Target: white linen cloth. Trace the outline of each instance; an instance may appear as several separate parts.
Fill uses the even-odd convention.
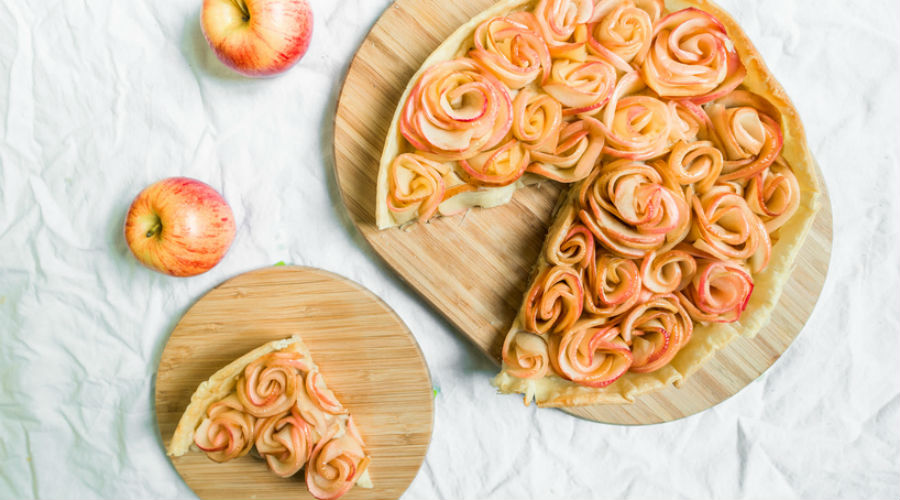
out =
[[[418,337],[438,389],[434,433],[426,461],[403,498],[900,498],[900,95],[900,5],[894,0],[721,1],[745,28],[799,109],[807,128],[810,146],[822,167],[834,210],[834,247],[829,275],[815,312],[793,345],[764,375],[726,402],[692,417],[660,425],[625,428],[579,420],[560,411],[524,407],[518,396],[497,396],[489,381],[496,367],[386,269],[349,222],[332,176],[332,122],[338,90],[351,57],[389,0],[312,0],[316,26],[310,50],[299,64],[280,78],[255,80],[238,77],[216,60],[199,31],[200,1],[0,0],[0,498],[194,498],[161,449],[154,412],[152,386],[160,353],[173,326],[190,305],[217,284],[240,273],[282,261],[328,269],[363,284],[392,306]],[[209,273],[190,279],[175,279],[144,269],[130,255],[121,233],[125,212],[136,193],[157,179],[181,174],[204,180],[222,192],[235,212],[239,231],[228,256]]]

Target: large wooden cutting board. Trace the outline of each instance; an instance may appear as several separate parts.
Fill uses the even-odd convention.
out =
[[[512,202],[499,208],[470,210],[466,215],[444,218],[406,230],[377,231],[374,214],[376,174],[383,143],[400,96],[408,82],[425,58],[455,29],[494,2],[490,0],[398,0],[385,11],[362,44],[350,66],[337,106],[334,128],[335,175],[349,215],[373,248],[405,281],[485,353],[498,362],[503,339],[521,301],[528,276],[540,250],[560,188],[549,183],[517,192]],[[832,232],[830,202],[826,197],[771,323],[752,340],[737,339],[708,362],[679,389],[671,388],[642,397],[634,405],[585,407],[566,410],[583,417],[609,423],[638,424],[667,421],[696,413],[728,398],[756,378],[784,352],[809,317],[823,285],[830,257]]]
[[[372,293],[357,284],[333,274],[310,268],[289,266],[267,268],[239,275],[214,289],[192,306],[174,329],[162,355],[156,382],[156,413],[163,443],[167,447],[178,421],[199,384],[234,359],[267,342],[300,334],[326,378],[327,384],[354,416],[372,458],[369,469],[375,489],[353,488],[343,499],[391,499],[400,497],[416,475],[429,445],[433,422],[433,398],[430,377],[416,340],[395,313]],[[198,496],[205,499],[311,499],[301,474],[288,479],[279,478],[269,471],[264,461],[248,456],[221,464],[214,463],[198,450],[171,460],[181,476]]]

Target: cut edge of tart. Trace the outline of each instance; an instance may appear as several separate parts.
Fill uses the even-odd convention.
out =
[[[321,393],[323,399],[334,406],[329,413],[323,410],[306,395],[302,406],[299,402],[291,403],[289,412],[284,415],[272,415],[273,420],[288,420],[293,417],[303,428],[308,446],[305,450],[306,459],[302,469],[306,470],[306,483],[316,498],[337,498],[354,485],[366,488],[373,488],[368,468],[369,456],[362,438],[348,409],[344,408],[328,387],[309,351],[299,335],[294,335],[288,338],[271,341],[244,354],[216,372],[208,379],[200,383],[180,419],[166,450],[168,457],[178,457],[198,448],[202,451],[211,452],[198,447],[196,434],[207,422],[208,412],[214,404],[225,403],[234,407],[240,405],[237,385],[249,366],[271,355],[285,354],[307,370],[296,370],[309,384],[309,376],[316,376],[312,381],[315,390]],[[351,481],[337,492],[320,487],[315,492],[309,485],[309,462],[326,452],[329,445],[350,437],[364,455],[358,466],[364,470],[353,472]],[[258,441],[257,432],[269,418],[255,416],[252,443],[236,456],[244,456]],[[278,431],[289,430],[288,425],[280,422],[272,422]],[[266,459],[273,472],[272,463],[279,461]],[[303,385],[296,388],[306,394]],[[303,473],[295,470],[288,475]],[[313,419],[318,421],[310,423],[305,419]],[[285,456],[297,453],[290,450]],[[269,442],[274,438],[267,435]]]

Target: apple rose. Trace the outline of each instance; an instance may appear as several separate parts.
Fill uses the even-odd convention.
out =
[[[257,426],[255,441],[256,449],[265,459],[270,469],[280,477],[290,477],[299,471],[306,463],[311,453],[313,442],[309,425],[301,416],[295,407],[286,415],[276,415],[260,420]]]
[[[657,294],[666,294],[680,290],[687,286],[695,274],[697,265],[695,259],[687,252],[675,249],[664,252],[652,252],[647,254],[641,262],[641,281],[644,287]]]
[[[323,437],[312,451],[306,470],[306,479],[307,487],[312,495],[319,500],[334,500],[346,493],[367,468],[370,460],[366,455],[358,436],[358,432],[350,432],[352,424],[352,418],[348,423],[348,432],[336,438],[338,427],[333,427],[330,433]]]
[[[615,157],[645,160],[666,154],[670,147],[670,137],[674,119],[673,114],[668,105],[660,100],[650,96],[640,95],[626,95],[644,88],[637,72],[631,72],[620,78],[610,99],[603,111],[602,124],[606,137],[604,152]]]
[[[529,149],[550,153],[554,152],[558,142],[562,122],[562,108],[560,103],[548,95],[536,92],[530,89],[522,89],[516,96],[513,102],[513,115],[512,132],[513,136]]]
[[[299,354],[294,352],[274,352],[258,359],[247,365],[242,375],[236,383],[237,397],[246,412],[258,418],[267,417],[284,413],[293,405],[296,400],[298,387],[298,378],[301,370],[306,371],[309,367]]]
[[[530,162],[530,151],[519,142],[513,139],[498,148],[478,154],[467,160],[460,160],[459,163],[464,172],[464,176],[469,184],[480,186],[489,186],[496,187],[510,185],[522,176]]]
[[[764,222],[767,232],[771,234],[784,224],[795,213],[799,206],[801,197],[799,184],[789,165],[780,156],[770,167],[750,179],[744,195],[751,210],[758,215]]]
[[[646,52],[653,31],[650,13],[625,0],[598,21],[587,25],[586,29],[588,38],[587,51],[609,62],[617,69],[627,73],[635,70],[629,63],[638,56]]]
[[[437,64],[425,71],[413,87],[401,112],[399,130],[412,146],[427,156],[442,160],[456,160],[469,158],[480,152],[493,148],[506,136],[511,126],[512,104],[507,88],[491,74],[483,72],[475,62],[466,57]]]
[[[496,17],[483,22],[476,30],[474,36],[474,48],[469,52],[469,56],[511,89],[518,89],[540,77],[540,83],[546,82],[551,65],[551,57],[547,46],[540,34],[532,30],[528,25],[517,21],[510,17]],[[524,15],[533,16],[529,13],[519,13],[519,20]]]
[[[608,386],[628,371],[633,359],[630,349],[620,336],[618,327],[604,324],[604,319],[591,318],[581,320],[560,336],[549,337],[550,357],[553,368],[559,375],[580,385],[600,388]]]
[[[772,164],[780,154],[783,144],[783,135],[777,120],[781,114],[764,98],[740,89],[707,106],[707,110],[726,160],[720,180],[746,179],[761,172]]]
[[[563,105],[565,115],[588,114],[596,113],[609,100],[616,83],[616,70],[611,64],[600,59],[593,58],[582,61],[567,59],[558,59],[554,61],[550,73],[550,77],[542,87],[544,91]]]
[[[718,179],[724,163],[722,152],[709,141],[697,141],[689,143],[679,142],[674,145],[669,155],[667,163],[667,169],[678,183],[682,185],[694,184],[694,189],[701,193],[709,190]]]
[[[652,372],[669,363],[683,346],[689,341],[693,328],[692,320],[674,294],[652,295],[648,300],[634,307],[625,317],[620,326],[622,338],[631,346],[633,361],[630,371],[640,373]]]
[[[254,444],[254,429],[256,420],[252,415],[245,413],[244,408],[235,396],[231,394],[222,400],[210,405],[207,410],[207,417],[200,424],[194,434],[194,443],[207,454],[209,458],[217,462],[223,462],[246,455]]]
[[[448,165],[432,161],[420,155],[412,153],[404,153],[397,156],[391,164],[389,169],[388,208],[399,219],[411,219],[417,212],[419,221],[424,222],[432,217],[445,197],[447,188],[446,179],[452,171]]]
[[[542,378],[548,373],[549,365],[548,345],[543,337],[529,332],[519,332],[514,335],[508,335],[503,344],[502,357],[506,371],[512,376],[520,378]]]
[[[716,322],[724,323],[737,321],[747,305],[754,286],[753,280],[750,274],[740,266],[731,262],[702,260],[698,264],[698,270],[687,289],[678,294],[684,307],[695,321]]]
[[[576,222],[576,211],[572,205],[567,205],[559,216],[562,222],[553,226],[548,234],[545,249],[545,257],[550,264],[565,265],[578,269],[584,269],[593,264],[595,248],[593,235],[583,224]]]
[[[543,38],[548,45],[551,55],[556,57],[570,53],[582,47],[583,43],[572,41],[573,36],[578,25],[588,22],[592,15],[594,7],[591,0],[540,0],[533,11]]]
[[[605,318],[611,318],[626,312],[639,301],[641,290],[641,277],[637,266],[634,261],[604,253],[597,253],[595,261],[590,264],[586,271],[584,281],[584,309],[592,315]]]
[[[758,272],[766,267],[771,253],[771,243],[764,223],[750,208],[744,198],[730,191],[728,187],[722,186],[713,189],[699,196],[694,196],[692,202],[694,215],[691,235],[695,247],[721,260],[733,260],[742,261],[748,258],[752,272]]]
[[[569,123],[562,128],[559,134],[558,141],[554,148],[549,152],[534,150],[530,153],[533,163],[527,167],[527,171],[537,174],[562,183],[572,183],[585,178],[591,173],[604,148],[604,134],[600,123],[592,118],[586,117],[580,120]]]
[[[724,26],[714,16],[695,8],[688,8],[667,15],[655,24],[653,38],[641,69],[644,81],[661,97],[687,97],[699,104],[719,98],[737,87],[744,79],[747,70],[742,65]]]
[[[670,140],[675,141],[692,142],[698,140],[704,140],[709,138],[712,130],[712,123],[706,112],[702,107],[687,100],[677,100],[668,102],[672,113],[673,122],[670,134]]]
[[[689,209],[681,191],[663,185],[663,178],[657,170],[647,164],[622,159],[614,161],[597,170],[583,183],[579,195],[580,211],[579,216],[584,224],[590,229],[599,243],[616,254],[629,258],[640,258],[650,251],[664,247],[672,247],[683,238],[690,220]]]
[[[538,334],[553,333],[560,333],[570,328],[581,315],[583,308],[583,296],[582,281],[579,272],[568,266],[558,265],[545,269],[535,280],[527,295],[523,309],[525,330]]]

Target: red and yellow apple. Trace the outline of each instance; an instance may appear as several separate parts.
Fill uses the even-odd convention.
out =
[[[309,46],[313,27],[312,12],[306,0],[204,0],[201,15],[201,25],[204,35],[220,60],[233,69],[247,76],[269,76],[285,71],[296,63],[304,54]]]
[[[169,275],[183,277],[200,274],[214,267],[224,256],[232,243],[235,233],[235,223],[231,208],[220,194],[210,186],[198,180],[182,177],[172,177],[154,183],[139,193],[132,203],[126,217],[124,230],[126,242],[134,255],[140,262],[149,268]]]

